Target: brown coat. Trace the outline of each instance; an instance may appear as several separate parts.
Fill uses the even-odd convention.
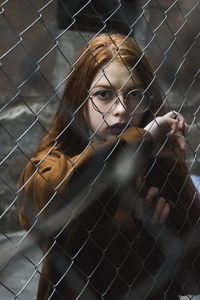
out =
[[[56,300],[65,299],[69,300],[80,299],[84,300],[97,299],[115,300],[128,299],[140,299],[155,300],[168,299],[173,300],[178,299],[178,295],[191,294],[196,294],[200,292],[200,269],[198,253],[199,249],[197,237],[198,230],[197,225],[200,214],[200,206],[194,189],[188,177],[184,165],[177,159],[150,159],[152,144],[151,137],[141,129],[128,129],[119,139],[115,138],[105,144],[91,143],[81,154],[69,158],[57,149],[40,152],[28,163],[22,174],[21,181],[23,196],[20,208],[20,220],[23,227],[27,229],[33,225],[33,232],[37,234],[39,243],[44,255],[42,271],[37,296],[38,300],[52,299]],[[147,186],[157,186],[160,190],[160,194],[168,200],[171,208],[168,220],[165,225],[153,224],[148,220],[152,208],[146,207],[146,214],[143,220],[136,218],[137,205]],[[118,160],[125,162],[121,164],[123,174],[129,166],[133,171],[126,183],[112,178]],[[126,157],[131,158],[126,165]]]

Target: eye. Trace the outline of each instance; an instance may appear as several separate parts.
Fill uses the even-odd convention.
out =
[[[103,90],[99,90],[94,93],[93,96],[94,97],[102,101],[107,101],[112,100],[115,94],[114,91],[110,90],[102,89]]]
[[[144,96],[143,91],[139,90],[131,90],[128,94],[128,98],[131,100],[136,100],[134,101],[141,102],[139,101],[143,100]]]
[[[128,99],[127,106],[128,104],[133,113],[143,113],[148,110],[150,105],[151,101],[150,95],[142,90],[131,90],[127,95],[127,101]]]

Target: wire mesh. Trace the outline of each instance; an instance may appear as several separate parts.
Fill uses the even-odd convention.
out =
[[[199,102],[199,1],[192,0],[172,1],[153,0],[133,1],[112,0],[104,2],[95,0],[83,1],[8,0],[0,2],[0,26],[1,30],[0,57],[0,132],[2,144],[0,155],[0,185],[1,197],[0,212],[1,256],[0,289],[1,299],[35,299],[40,275],[43,286],[49,286],[50,294],[38,294],[38,299],[191,299],[199,299],[199,278],[193,278],[193,273],[199,266],[198,215],[190,222],[191,230],[182,237],[181,232],[187,221],[180,225],[174,235],[165,224],[156,227],[148,223],[137,221],[137,232],[132,232],[127,237],[125,228],[132,217],[134,207],[125,207],[131,195],[139,199],[140,190],[124,188],[124,182],[129,181],[130,177],[136,181],[146,154],[140,155],[140,146],[132,151],[135,155],[122,155],[124,147],[120,148],[122,152],[117,155],[117,164],[110,165],[109,159],[117,149],[119,143],[95,154],[89,165],[82,169],[77,168],[74,184],[63,196],[60,190],[67,177],[55,186],[48,185],[50,195],[47,204],[34,215],[34,205],[28,208],[31,226],[24,231],[19,223],[18,209],[24,190],[35,176],[40,175],[40,163],[45,160],[44,155],[39,163],[33,163],[33,173],[21,188],[18,182],[24,166],[31,160],[43,136],[49,133],[49,125],[61,102],[65,84],[76,68],[75,54],[81,47],[89,44],[100,33],[120,32],[124,34],[126,38],[133,37],[152,66],[154,78],[159,82],[166,108],[183,114],[189,126],[187,136],[187,178],[191,177],[196,187],[196,198],[200,189],[199,146],[200,115]],[[109,208],[116,199],[117,192],[125,201],[119,204],[126,217],[117,216],[117,222],[113,221]],[[93,205],[98,197],[106,198],[107,190],[116,185],[114,193],[107,203],[103,201],[97,201],[94,219],[90,220]],[[69,158],[67,163],[76,165],[90,148],[92,135],[90,141],[73,163]],[[78,130],[87,136],[78,120],[79,107],[70,122],[75,122]],[[183,256],[192,252],[189,267],[181,269]],[[48,277],[44,270],[49,259],[56,277]],[[71,229],[75,231],[75,239],[71,239],[70,248],[63,246],[63,235],[65,244]],[[139,234],[147,241],[148,248],[137,244]],[[186,216],[190,215],[191,204],[184,207]],[[55,200],[59,202],[62,209],[56,212]],[[39,246],[46,240],[49,240],[42,252]],[[169,171],[162,170],[167,178],[173,170],[173,166]],[[151,258],[156,247],[158,258]],[[107,218],[110,227],[105,226],[103,218]],[[95,283],[95,278],[101,275],[101,282]],[[175,292],[175,283],[183,288]],[[151,264],[156,265],[157,269],[153,274]],[[179,190],[177,204],[180,199],[182,186]],[[134,269],[135,275],[130,275],[130,268]],[[179,182],[171,189],[178,190]],[[159,258],[165,258],[159,265]],[[187,283],[192,287],[187,290]],[[177,275],[180,266],[181,274]],[[136,251],[136,246],[142,249]],[[53,148],[57,147],[56,140]],[[43,219],[46,213],[48,218]]]

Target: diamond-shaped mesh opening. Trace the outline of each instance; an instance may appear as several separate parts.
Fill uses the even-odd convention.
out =
[[[199,58],[200,45],[199,40],[199,1],[188,0],[176,1],[82,0],[66,1],[23,0],[17,1],[0,1],[0,91],[0,135],[1,139],[0,162],[0,242],[1,246],[0,263],[0,299],[34,299],[129,300],[200,299],[200,231],[199,227],[200,207],[200,133],[199,78],[200,63]],[[169,123],[180,124],[170,136]],[[131,55],[133,44],[124,50],[129,40],[133,41],[136,53]],[[115,41],[116,33],[124,35],[119,44]],[[99,35],[104,36],[103,42],[98,44]],[[186,151],[180,150],[182,144],[187,146]],[[159,123],[165,116],[167,123]]]

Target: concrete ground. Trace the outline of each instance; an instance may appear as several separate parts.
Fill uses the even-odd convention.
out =
[[[22,254],[16,256],[14,255],[1,267],[0,278],[0,300],[12,300],[16,299],[23,300],[31,300],[35,299],[36,291],[39,278],[39,271],[41,268],[40,260],[41,258],[41,253],[38,247],[34,245],[32,246]],[[19,233],[15,235],[9,236],[10,240],[17,244],[25,233]],[[0,247],[4,249],[3,245],[4,246],[7,241],[7,237],[5,237],[0,239]],[[12,249],[12,244],[10,244],[10,249]]]
[[[36,295],[37,286],[39,278],[39,274],[41,267],[41,262],[40,264],[41,256],[41,252],[37,246],[32,246],[27,250],[23,252],[25,253],[15,256],[14,255],[6,262],[1,260],[0,277],[0,300],[34,300]],[[23,237],[24,233],[18,233],[15,235],[9,236],[10,242],[18,243]],[[200,296],[194,296],[196,297],[189,296],[185,296],[180,298],[182,300],[200,300]],[[0,246],[2,250],[5,243],[7,243],[8,237],[0,237]]]

